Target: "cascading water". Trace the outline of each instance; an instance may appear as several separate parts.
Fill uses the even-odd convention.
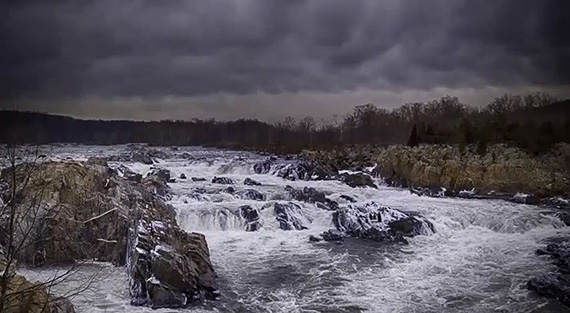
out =
[[[265,159],[257,154],[197,148],[185,148],[176,152],[172,159],[161,160],[156,166],[170,170],[176,182],[169,184],[173,194],[169,201],[177,210],[179,224],[188,231],[205,233],[220,285],[221,299],[202,307],[187,310],[213,310],[221,312],[563,312],[569,310],[554,301],[538,297],[525,289],[526,280],[550,267],[546,258],[535,256],[534,251],[544,245],[543,239],[568,233],[559,220],[546,211],[537,207],[494,200],[475,200],[419,197],[404,190],[381,186],[377,188],[352,188],[338,181],[320,181],[286,180],[277,175],[294,166],[291,161],[276,160],[261,167],[264,174],[255,174],[254,164]],[[311,187],[324,193],[342,208],[361,205],[372,202],[406,212],[414,212],[426,217],[436,230],[408,239],[409,244],[383,243],[347,238],[343,244],[323,242],[309,242],[308,238],[333,227],[332,212],[319,208],[314,204],[294,200],[286,189],[287,184],[296,189]],[[103,266],[108,279],[101,279],[88,291],[73,299],[79,312],[139,312],[147,309],[129,306],[126,278],[121,269]],[[85,156],[116,153],[122,148],[73,147],[55,153],[62,157],[85,158]],[[286,206],[288,222],[302,226],[283,231],[278,218],[281,206]],[[151,166],[134,163],[123,163],[133,171],[146,174]],[[235,184],[211,184],[213,177],[230,178]],[[254,190],[263,195],[263,199],[246,196],[247,190]],[[59,287],[61,292],[73,286],[73,281]],[[261,185],[243,184],[248,177]],[[254,232],[249,226],[253,220],[256,224]],[[179,179],[182,173],[187,179]]]

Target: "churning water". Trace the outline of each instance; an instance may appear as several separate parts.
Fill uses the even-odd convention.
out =
[[[546,238],[568,234],[567,230],[547,209],[495,200],[475,200],[420,197],[398,188],[351,188],[338,181],[289,181],[272,174],[255,174],[252,165],[265,157],[250,153],[200,148],[180,148],[173,156],[154,165],[170,170],[176,182],[170,184],[173,195],[169,201],[177,210],[179,223],[185,230],[205,233],[219,281],[222,298],[200,307],[181,310],[158,310],[153,312],[193,311],[238,312],[568,312],[565,308],[553,301],[538,297],[525,289],[526,281],[534,275],[548,270],[551,266],[546,258],[534,255],[534,251],[543,246]],[[345,240],[343,244],[309,242],[308,238],[332,227],[331,212],[320,209],[312,204],[291,200],[286,185],[296,188],[313,187],[341,205],[349,205],[340,195],[350,196],[360,203],[371,201],[405,211],[414,211],[428,218],[435,226],[436,234],[411,238],[408,245],[386,244],[354,239]],[[72,298],[78,312],[138,312],[154,310],[129,306],[127,276],[123,269],[101,264],[92,264],[83,268],[78,276],[57,287],[54,292],[63,293],[81,284],[81,275],[87,276],[98,270],[98,278],[86,292]],[[285,231],[280,229],[270,204],[284,201],[297,203],[301,208],[296,213],[309,229]],[[67,147],[56,148],[54,155],[60,158],[83,159],[91,155],[108,155],[122,152],[126,147]],[[246,233],[238,207],[248,205],[260,210],[262,229]],[[210,183],[214,176],[231,178],[235,183],[233,194],[224,190],[229,186]],[[243,193],[253,188],[265,196],[265,200],[249,200]],[[150,165],[123,163],[134,171],[144,174],[150,170]],[[246,177],[259,182],[261,186],[247,186],[242,183]],[[49,275],[49,269],[25,274],[34,277]],[[192,181],[192,177],[203,178],[207,181]],[[282,164],[290,161],[278,160],[275,164]],[[177,179],[183,173],[188,179]]]

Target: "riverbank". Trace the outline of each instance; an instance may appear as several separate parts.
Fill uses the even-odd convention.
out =
[[[435,190],[442,187],[447,195],[454,195],[505,198],[521,195],[532,195],[533,199],[570,198],[570,144],[558,144],[550,151],[538,156],[531,155],[517,148],[509,147],[503,144],[488,146],[487,152],[482,155],[476,153],[474,147],[467,147],[462,153],[457,146],[441,145],[423,145],[412,147],[397,145],[384,148],[367,146],[363,147],[329,151],[303,151],[302,156],[308,160],[319,162],[333,169],[348,169],[359,170],[373,166],[372,175],[383,178],[389,186],[419,189]]]

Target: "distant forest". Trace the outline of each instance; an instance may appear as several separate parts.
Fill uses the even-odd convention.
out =
[[[356,106],[352,112],[331,123],[318,123],[312,116],[297,120],[290,117],[276,123],[269,123],[256,120],[244,119],[232,121],[201,120],[181,121],[168,120],[158,121],[123,121],[83,120],[67,117],[34,112],[0,111],[0,143],[28,143],[32,144],[65,143],[99,144],[104,145],[130,143],[147,143],[151,145],[197,145],[244,149],[253,149],[281,153],[296,153],[304,149],[336,149],[351,145],[374,145],[407,144],[412,146],[424,143],[458,144],[461,149],[471,147],[480,153],[484,153],[488,144],[505,143],[520,147],[536,155],[547,150],[558,142],[570,142],[570,100],[561,101],[545,93],[534,93],[525,96],[505,95],[494,99],[484,107],[475,107],[464,104],[458,98],[447,96],[427,102],[408,103],[394,110],[389,110],[370,104]]]

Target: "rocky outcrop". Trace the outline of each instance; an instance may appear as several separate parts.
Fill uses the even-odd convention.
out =
[[[29,246],[19,254],[19,261],[34,266],[68,263],[86,259],[112,262],[118,265],[127,264],[131,285],[132,304],[155,307],[181,307],[204,298],[212,299],[217,296],[214,270],[209,259],[209,250],[203,235],[183,232],[176,223],[174,209],[163,202],[155,183],[165,184],[167,177],[163,171],[157,171],[145,178],[141,184],[123,179],[99,164],[45,162],[36,166],[30,175],[28,184],[18,203],[22,207],[32,204],[37,204],[36,222],[29,239]],[[41,201],[35,197],[41,193]]]
[[[370,175],[362,173],[354,173],[352,174],[343,174],[340,178],[344,183],[353,188],[360,187],[368,187],[377,188],[376,183],[375,185],[374,181]]]
[[[234,184],[233,180],[229,178],[225,177],[215,177],[212,179],[212,183],[219,184]]]
[[[256,174],[265,174],[269,173],[271,169],[272,161],[271,159],[269,159],[262,161],[258,162],[253,165],[253,169]]]
[[[508,194],[508,198],[512,198],[517,192],[534,195],[536,198],[543,199],[555,196],[570,197],[570,144],[558,144],[551,150],[539,156],[530,155],[520,149],[501,144],[489,146],[485,155],[476,154],[474,147],[467,147],[462,153],[457,146],[441,145],[421,145],[414,147],[396,145],[385,148],[364,147],[330,152],[304,152],[303,157],[311,161],[319,162],[330,168],[360,170],[368,171],[367,166],[375,165],[371,173],[384,179],[389,186],[417,188],[421,187],[433,190],[443,187],[449,195],[456,195],[465,190],[473,191],[473,194],[491,197],[495,195]]]
[[[297,161],[292,163],[286,164],[282,164],[276,169],[275,174],[280,177],[290,180],[328,180],[335,179],[338,173],[327,166],[317,161]]]
[[[351,205],[347,207],[339,209],[333,213],[333,223],[338,231],[350,236],[359,238],[370,239],[376,241],[385,241],[408,242],[403,238],[423,234],[428,234],[434,231],[433,225],[428,221],[422,217],[390,208],[381,206],[373,202],[369,202],[361,206]]]
[[[245,226],[244,224],[245,231],[252,232],[250,231],[255,231],[259,230],[262,226],[260,219],[259,210],[255,209],[248,205],[244,205],[239,208],[240,215],[245,221]]]
[[[304,216],[302,212],[302,208],[298,205],[291,202],[287,203],[274,203],[274,211],[276,218],[279,223],[279,227],[283,230],[301,230],[308,228],[304,225],[311,222],[311,220]]]
[[[292,198],[296,200],[314,204],[318,207],[322,209],[329,210],[336,210],[338,207],[338,203],[334,201],[327,198],[324,193],[318,191],[314,188],[310,187],[305,187],[302,189],[295,189],[290,186],[286,186],[286,190],[291,194]]]
[[[122,164],[116,168],[117,174],[127,180],[139,183],[142,181],[142,175],[138,173],[136,173],[132,171],[126,166]]]
[[[244,185],[253,186],[259,186],[262,184],[250,178],[246,178],[244,181]]]
[[[556,272],[545,273],[541,275],[531,278],[527,283],[527,288],[542,296],[556,299],[570,308],[570,240],[566,239],[561,240],[548,244],[546,248],[537,251],[537,255],[549,255],[558,268]]]
[[[252,189],[247,189],[240,193],[240,197],[243,199],[253,200],[260,201],[264,201],[266,198],[266,196],[260,192],[256,190]]]

